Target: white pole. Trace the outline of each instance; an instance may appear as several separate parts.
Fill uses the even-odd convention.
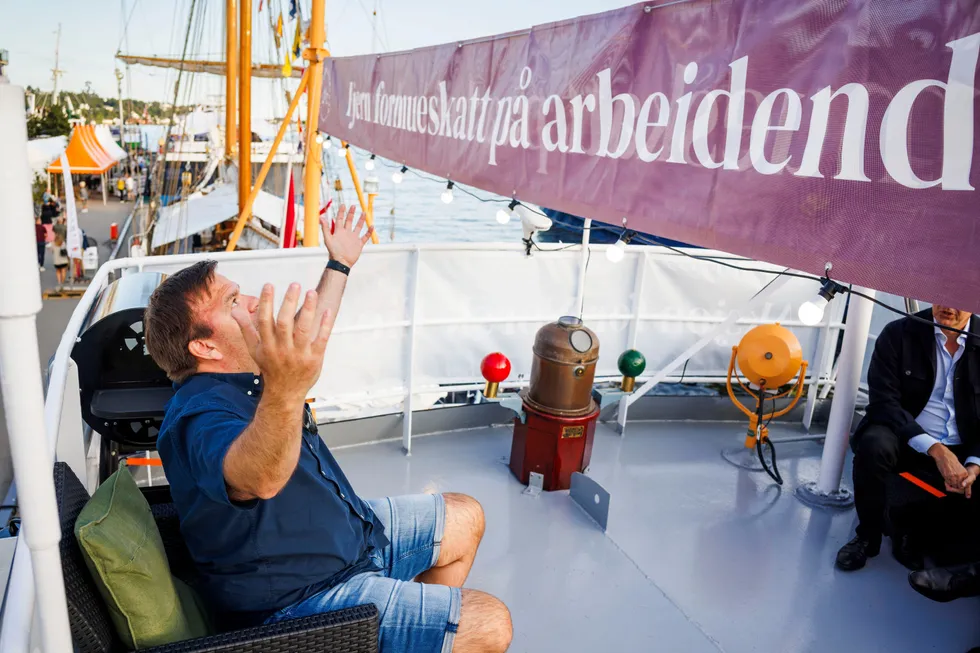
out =
[[[21,535],[31,552],[43,650],[52,653],[72,650],[59,548],[61,534],[52,476],[53,460],[47,447],[43,446],[45,429],[43,392],[38,357],[36,318],[41,309],[41,291],[36,259],[30,246],[33,217],[23,89],[0,81],[0,215],[6,216],[7,233],[0,240],[0,259],[6,264],[7,274],[0,275],[0,384],[3,390],[5,414],[23,524]],[[8,597],[8,605],[22,597]]]
[[[856,295],[850,295],[850,303],[841,353],[839,359],[839,368],[823,451],[817,489],[820,494],[829,495],[838,492],[850,435],[854,411],[869,334],[874,303]],[[874,298],[876,291],[858,287],[853,288]]]
[[[581,262],[579,272],[578,294],[576,307],[578,316],[583,317],[585,297],[586,279],[587,264],[589,259],[590,239],[592,219],[587,218],[584,220],[583,231]]]

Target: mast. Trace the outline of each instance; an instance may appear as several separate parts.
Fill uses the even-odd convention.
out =
[[[238,189],[239,207],[240,212],[244,209],[251,189],[251,89],[251,0],[239,0],[240,16],[240,47],[239,62],[242,75],[239,84],[239,185]]]
[[[55,65],[52,71],[53,90],[52,93],[52,105],[58,105],[58,79],[64,72],[59,67],[59,54],[60,46],[61,24],[59,21],[56,39],[55,58]]]
[[[118,68],[115,70],[115,74],[117,81],[117,90],[119,107],[120,129],[120,136],[119,143],[121,148],[125,149],[124,128],[124,114],[122,97],[121,84],[123,78],[123,74]]]
[[[226,46],[225,50],[226,60],[225,67],[226,77],[225,94],[226,98],[225,125],[225,158],[229,163],[232,159],[237,141],[236,127],[237,115],[237,106],[236,101],[238,68],[237,64],[238,46],[237,42],[238,30],[235,0],[226,0]]]
[[[318,229],[320,198],[320,185],[322,170],[322,148],[315,140],[318,129],[318,120],[323,72],[323,59],[327,54],[323,47],[325,37],[324,20],[324,0],[312,0],[310,35],[310,48],[306,55],[308,61],[309,73],[307,92],[307,109],[306,158],[304,182],[304,246],[313,247],[319,245],[319,233]]]

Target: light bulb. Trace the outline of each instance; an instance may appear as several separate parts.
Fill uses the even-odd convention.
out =
[[[375,156],[373,153],[370,158],[366,161],[364,166],[366,171],[373,171],[376,165],[375,162]]]
[[[347,146],[341,142],[338,146],[338,155],[342,157],[345,157],[347,153]]]
[[[496,220],[499,224],[503,225],[509,223],[511,216],[509,211],[502,208],[497,211],[496,216]]]
[[[606,257],[610,262],[617,263],[624,259],[627,242],[621,238],[613,246],[606,248]]]
[[[315,138],[316,143],[319,144],[323,144],[324,140],[324,138],[322,134],[318,133]]]
[[[393,173],[392,178],[393,183],[398,184],[402,183],[404,175],[408,170],[406,166],[403,166],[400,170]]]
[[[819,324],[822,320],[824,315],[825,309],[829,302],[823,296],[819,295],[818,296],[801,304],[798,313],[799,320],[805,325],[812,326]]]
[[[452,190],[454,186],[454,182],[450,180],[447,183],[446,189],[442,192],[441,197],[442,201],[447,204],[450,204],[454,199]]]

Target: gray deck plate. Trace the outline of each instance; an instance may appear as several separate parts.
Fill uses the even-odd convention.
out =
[[[742,428],[736,424],[653,422],[631,423],[625,440],[599,425],[589,474],[612,494],[608,533],[604,535],[565,493],[544,493],[536,499],[521,495],[523,487],[498,460],[509,453],[510,429],[496,428],[416,438],[409,459],[395,442],[335,449],[336,456],[359,493],[365,496],[418,492],[459,491],[479,498],[487,515],[487,533],[467,586],[492,592],[510,605],[516,629],[512,651],[598,652],[622,651],[679,653],[722,650],[728,653],[923,651],[963,653],[980,642],[980,599],[938,605],[919,596],[908,587],[907,572],[890,557],[888,541],[866,569],[848,574],[833,569],[835,551],[853,535],[854,511],[827,513],[804,506],[792,494],[797,483],[816,478],[821,448],[813,443],[783,444],[779,449],[780,468],[787,483],[779,493],[764,474],[743,471],[726,464],[717,452],[741,442]]]

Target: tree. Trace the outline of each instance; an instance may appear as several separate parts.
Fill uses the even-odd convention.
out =
[[[48,108],[39,116],[31,116],[28,120],[28,137],[32,139],[34,138],[56,136],[68,136],[71,130],[71,127],[64,107],[56,105]]]

